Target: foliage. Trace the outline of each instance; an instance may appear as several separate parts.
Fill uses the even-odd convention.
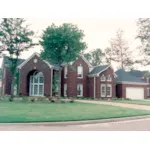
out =
[[[139,47],[140,51],[140,56],[145,56],[137,59],[139,60],[136,61],[136,62],[146,66],[146,65],[150,65],[150,18],[139,18],[137,22],[138,31],[136,39],[139,39],[141,42],[141,46]]]
[[[92,51],[88,53],[85,53],[84,55],[87,60],[94,66],[95,66],[99,65],[103,63],[102,60],[103,59],[105,55],[102,51],[102,50],[98,48],[96,49],[95,49]]]
[[[84,36],[84,34],[82,30],[79,30],[77,26],[76,25],[64,23],[63,25],[57,26],[55,24],[51,24],[53,25],[47,27],[43,32],[40,42],[41,46],[42,46],[41,57],[51,63],[56,64],[58,65],[59,69],[59,74],[58,87],[59,91],[58,95],[60,96],[61,95],[60,91],[61,93],[61,66],[63,63],[67,63],[75,60],[79,55],[86,47],[86,43],[82,41]]]
[[[132,59],[132,53],[129,49],[129,47],[127,41],[123,38],[124,34],[123,30],[119,29],[118,29],[116,33],[116,37],[110,40],[110,47],[106,48],[105,54],[106,52],[106,58],[107,62],[111,63],[113,61],[119,63],[120,63],[120,67],[123,69],[128,69],[132,68],[133,63],[134,63]]]
[[[0,54],[4,53],[2,52],[7,52],[9,55],[11,63],[9,68],[12,74],[11,92],[11,95],[13,95],[13,86],[15,83],[14,78],[16,75],[16,71],[18,59],[22,52],[27,50],[32,47],[36,45],[37,44],[33,43],[32,37],[34,34],[34,32],[28,29],[28,25],[24,25],[25,21],[23,18],[4,18],[1,23],[0,26],[0,39],[1,43],[0,48]]]

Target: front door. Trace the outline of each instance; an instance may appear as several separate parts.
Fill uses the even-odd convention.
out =
[[[34,74],[30,76],[30,87],[29,85],[30,90],[30,94],[28,95],[33,96],[44,96],[44,78],[42,73],[40,72],[35,74]]]

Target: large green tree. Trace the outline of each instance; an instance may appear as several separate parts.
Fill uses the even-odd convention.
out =
[[[76,59],[79,55],[81,53],[85,50],[86,46],[86,43],[84,42],[83,41],[84,34],[82,30],[79,30],[77,26],[69,23],[65,23],[57,27],[55,24],[51,24],[53,25],[47,27],[43,32],[40,42],[41,45],[43,49],[41,52],[41,58],[42,58],[50,62],[51,63],[57,64],[59,67],[59,71],[58,89],[58,94],[60,97],[61,93],[61,65],[64,63],[68,63]]]
[[[92,51],[88,53],[85,53],[84,55],[87,60],[94,66],[95,66],[99,65],[103,63],[103,59],[105,55],[102,51],[102,50],[98,48],[96,49],[95,49]]]
[[[11,100],[13,100],[13,89],[15,81],[15,77],[17,73],[17,64],[19,57],[23,51],[25,51],[32,47],[36,45],[33,41],[32,36],[33,38],[34,32],[30,30],[29,31],[28,25],[25,25],[25,20],[22,18],[3,18],[0,24],[0,54],[4,53],[2,52],[6,52],[8,53],[11,64],[10,64],[9,68],[12,74],[11,92]]]

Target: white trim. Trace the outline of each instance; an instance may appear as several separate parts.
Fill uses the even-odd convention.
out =
[[[39,72],[39,74],[38,72],[36,76],[34,72],[34,74],[30,76],[30,78],[29,85],[30,83],[29,88],[29,96],[44,96],[44,77],[42,72]],[[42,94],[39,94],[40,90],[39,89],[40,85],[42,85]],[[34,94],[34,89],[36,85],[37,87],[37,94]],[[37,76],[38,82],[36,83],[34,82],[34,78],[36,78]],[[40,77],[43,77],[43,83],[40,83]],[[33,81],[31,84],[31,77]],[[32,89],[31,87],[32,85]]]
[[[108,97],[112,97],[112,85],[111,84],[107,84],[106,89],[106,96]],[[107,87],[110,87],[110,95],[107,95]]]
[[[101,92],[100,93],[101,97],[106,97],[106,88],[106,84],[101,84],[101,89],[100,87]],[[105,89],[104,90],[104,94],[102,94],[102,87],[104,87]]]
[[[88,67],[92,67],[92,66],[88,61],[83,55],[80,55],[80,56],[85,62],[88,66]]]
[[[39,54],[35,52],[35,53],[32,54],[32,55],[17,67],[20,69],[31,59],[35,56],[38,56],[39,58]]]
[[[77,74],[77,78],[82,79],[83,77],[83,66],[79,65],[81,66],[77,66]],[[81,67],[82,68],[81,71],[81,76],[82,77],[78,76],[79,74],[80,76],[78,68]]]
[[[64,66],[64,78],[66,79],[67,78],[68,70],[68,66],[66,66],[68,65]]]
[[[110,82],[112,81],[112,78],[110,74],[107,76],[107,81]]]
[[[64,97],[67,97],[67,84],[65,82],[64,87]]]
[[[116,82],[118,84],[130,84],[133,85],[131,84],[136,85],[150,85],[148,83],[144,83],[132,82],[120,81]]]
[[[106,78],[104,74],[102,74],[100,78],[101,81],[106,81]]]

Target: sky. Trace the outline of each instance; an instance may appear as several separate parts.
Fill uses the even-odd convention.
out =
[[[31,29],[35,32],[37,36],[40,36],[45,29],[53,23],[57,24],[55,25],[60,25],[63,23],[70,23],[75,24],[79,27],[78,28],[83,30],[85,35],[84,40],[87,43],[88,47],[85,52],[88,52],[96,48],[100,48],[103,50],[107,47],[109,46],[109,40],[112,38],[114,38],[116,33],[117,29],[121,28],[124,32],[124,38],[128,41],[130,48],[134,50],[139,45],[139,41],[136,41],[135,38],[137,34],[137,28],[136,24],[137,18],[132,19],[132,18],[126,19],[128,18],[123,19],[115,18],[111,18],[103,19],[105,18],[99,19],[101,18],[95,19],[69,19],[62,19],[44,18],[25,18],[27,24],[29,24]],[[27,58],[35,52],[40,52],[41,48],[40,46],[35,46],[37,47],[32,48],[28,51],[22,53],[21,58],[27,59],[25,58]],[[38,41],[38,37],[34,40]],[[1,64],[1,59],[0,62]]]

